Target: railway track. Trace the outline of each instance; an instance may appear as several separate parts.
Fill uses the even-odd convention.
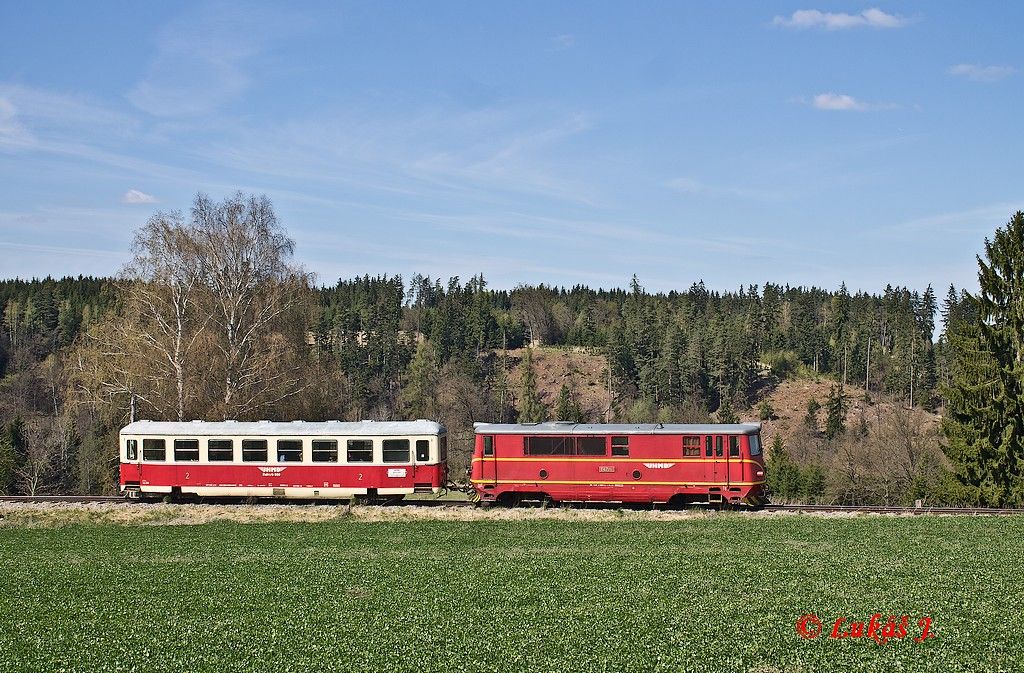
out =
[[[824,505],[769,504],[764,506],[765,511],[782,511],[828,513],[869,513],[892,514],[946,514],[969,515],[1024,515],[1024,509],[972,507],[914,507],[892,506],[858,506]]]
[[[916,515],[929,514],[959,515],[1024,515],[1024,509],[972,507],[922,507],[876,506],[813,505],[791,504],[766,504],[762,511],[779,512],[841,513],[906,514]],[[34,496],[0,496],[0,502],[41,503],[99,503],[132,504],[140,501],[126,499],[120,496],[46,495]],[[385,506],[416,507],[477,507],[479,503],[471,501],[434,500],[405,500],[385,504]],[[618,508],[620,504],[605,504],[589,503],[576,506],[586,508]],[[232,502],[222,500],[206,504],[221,504],[229,506],[236,504],[252,504],[241,500]],[[295,504],[309,504],[309,501],[291,501]],[[273,501],[276,505],[288,501]]]

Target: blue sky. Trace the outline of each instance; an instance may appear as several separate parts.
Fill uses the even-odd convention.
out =
[[[496,288],[536,282],[626,287],[634,272],[649,290],[684,289],[699,279],[717,290],[771,282],[880,291],[887,283],[915,287],[976,286],[975,253],[1024,201],[1021,173],[1024,66],[1018,45],[1024,6],[1013,3],[524,2],[342,3],[40,3],[0,2],[0,277],[115,273],[127,257],[133,231],[157,210],[187,209],[197,190],[219,198],[237,189],[268,194],[297,246],[297,258],[324,283],[362,273],[483,274]]]

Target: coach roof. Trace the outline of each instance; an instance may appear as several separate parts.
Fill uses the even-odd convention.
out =
[[[605,435],[616,434],[620,435],[679,434],[749,434],[760,431],[761,427],[760,423],[737,424],[580,424],[561,422],[550,422],[533,424],[499,424],[477,423],[473,426],[477,434],[519,434],[530,435],[541,434],[564,435]]]
[[[338,436],[387,436],[434,435],[446,432],[445,428],[437,422],[425,420],[408,421],[312,422],[295,421],[285,422],[260,421],[256,422],[243,422],[231,421],[209,422],[197,421],[183,422],[135,421],[121,429],[121,435],[188,436]]]

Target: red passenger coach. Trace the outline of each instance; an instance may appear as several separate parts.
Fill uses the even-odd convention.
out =
[[[129,424],[120,432],[120,482],[122,493],[130,497],[194,495],[198,496],[263,497],[311,499],[401,497],[410,493],[438,493],[447,483],[447,441],[445,429],[436,422],[422,420],[405,422],[232,422],[163,422],[141,421]]]
[[[523,424],[477,424],[471,480],[483,503],[512,503],[522,500],[620,502],[624,503],[725,504],[759,507],[764,502],[764,468],[758,424],[686,425],[682,424],[594,425],[563,423]]]

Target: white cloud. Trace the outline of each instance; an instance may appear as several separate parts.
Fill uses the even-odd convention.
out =
[[[122,195],[121,202],[127,204],[155,204],[160,202],[156,197],[134,189],[130,189]]]
[[[681,177],[668,181],[666,184],[669,188],[685,194],[715,197],[731,197],[761,200],[775,200],[783,198],[781,194],[773,191],[714,185],[710,185],[689,177]]]
[[[867,110],[869,106],[866,103],[846,94],[826,93],[813,96],[812,103],[813,107],[820,110],[839,111],[862,111]]]
[[[983,66],[971,64],[958,64],[948,68],[947,74],[954,76],[965,77],[968,79],[981,82],[994,82],[1004,78],[1014,73],[1016,69],[1010,66],[993,65],[987,66]]]
[[[303,18],[267,9],[258,10],[248,5],[219,4],[206,6],[197,11],[186,13],[170,23],[160,34],[157,41],[157,53],[146,74],[127,94],[128,100],[143,112],[162,117],[195,116],[211,112],[244,93],[253,81],[249,73],[253,60],[260,56],[274,40],[290,36],[310,25]]]
[[[557,51],[566,50],[572,48],[575,44],[575,36],[571,34],[562,34],[552,38],[553,49]]]
[[[790,17],[774,16],[773,25],[796,29],[804,29],[819,28],[830,31],[865,27],[890,29],[903,27],[911,21],[903,16],[889,14],[877,8],[870,8],[858,14],[824,12],[814,9],[795,10]]]

